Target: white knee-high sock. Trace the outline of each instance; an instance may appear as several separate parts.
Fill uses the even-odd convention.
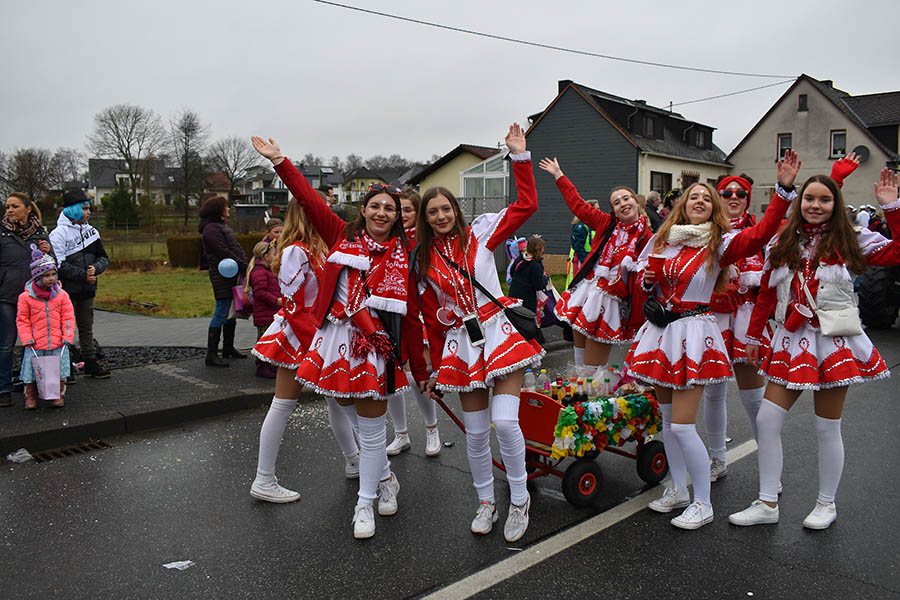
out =
[[[411,373],[406,371],[407,380],[411,382],[411,392],[415,397],[426,427],[430,428],[437,425],[436,404],[435,400],[428,395],[420,392]]]
[[[358,435],[359,432],[358,417],[354,403],[346,406],[338,404],[338,406],[345,417],[354,434]]]
[[[463,413],[463,419],[466,430],[466,448],[468,461],[473,478],[473,484],[476,489],[480,501],[494,503],[494,489],[493,466],[491,459],[490,438],[490,413],[488,409]]]
[[[351,425],[341,408],[334,398],[326,398],[330,425],[334,436],[344,456],[351,456],[357,453],[358,449]]]
[[[766,399],[763,398],[757,416],[758,444],[758,456],[760,487],[759,499],[764,501],[771,502],[778,502],[778,485],[780,481],[783,467],[783,451],[781,437],[781,433],[788,411]]]
[[[585,349],[574,346],[574,361],[576,367],[582,367],[584,364],[584,357]]]
[[[672,421],[672,404],[659,404],[663,418],[663,438],[664,446],[670,473],[675,488],[682,490],[687,490],[687,469],[681,448],[674,436],[671,429]]]
[[[705,386],[703,394],[704,404],[704,420],[709,446],[709,456],[724,461],[726,457],[726,438],[727,416],[726,400],[727,384],[723,382]]]
[[[395,434],[400,433],[407,433],[407,420],[405,394],[394,394],[387,399],[387,407],[393,426]]]
[[[515,395],[505,394],[493,395],[492,402],[492,419],[496,433],[501,454],[506,471],[507,480],[510,486],[511,503],[520,506],[525,504],[528,496],[527,487],[527,473],[525,467],[525,444],[518,417],[519,397]]]
[[[371,418],[359,416],[360,471],[359,480],[358,504],[373,504],[376,497],[379,482],[390,477],[390,470],[386,452],[386,436],[385,415],[379,417]]]
[[[818,503],[825,504],[834,502],[841,477],[844,463],[844,449],[841,432],[841,419],[827,419],[816,415],[816,424],[818,443],[819,485]]]
[[[284,399],[273,397],[272,403],[261,427],[257,471],[257,479],[264,483],[271,483],[274,479],[275,468],[284,430],[289,419],[297,404],[296,399]]]
[[[689,473],[693,482],[694,500],[710,504],[710,459],[705,445],[699,436],[695,424],[685,424],[673,423],[671,427],[673,435],[678,441]]]
[[[758,441],[758,433],[756,419],[763,397],[765,390],[765,386],[757,388],[744,390],[739,390],[742,403],[749,418],[754,438]]]

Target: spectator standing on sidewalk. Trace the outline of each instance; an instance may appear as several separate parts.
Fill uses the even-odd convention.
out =
[[[97,229],[88,223],[91,213],[91,201],[82,189],[74,189],[63,193],[63,209],[59,215],[56,228],[48,236],[59,265],[59,280],[70,298],[74,307],[80,347],[85,374],[93,377],[102,379],[110,377],[110,372],[97,361],[93,332],[93,310],[98,278],[107,268],[109,261]],[[67,378],[67,383],[74,383],[74,372]]]
[[[253,248],[253,256],[247,271],[247,279],[244,287],[245,293],[249,298],[252,293],[253,323],[257,330],[257,342],[274,320],[275,315],[283,303],[281,292],[277,277],[271,270],[271,265],[275,258],[277,239],[270,242],[260,241]],[[277,373],[277,368],[257,358],[256,376],[274,379]]]
[[[248,264],[246,256],[235,235],[226,222],[231,211],[226,198],[215,197],[205,200],[199,211],[200,221],[198,229],[202,237],[201,250],[201,267],[207,265],[215,299],[214,313],[209,326],[206,365],[216,367],[229,367],[224,358],[246,359],[246,355],[237,351],[234,346],[236,319],[232,316],[228,318],[233,298],[233,287],[239,284],[237,275],[228,278],[219,273],[218,266],[223,259],[232,258],[238,265],[238,273],[245,272]],[[223,343],[221,359],[218,354],[218,345],[221,338]]]
[[[659,192],[655,191],[651,191],[647,196],[645,211],[650,223],[651,230],[655,233],[661,225],[663,220],[658,211],[658,209],[662,202]]]
[[[0,407],[12,406],[12,374],[13,352],[16,340],[16,320],[17,300],[30,276],[30,244],[36,244],[45,254],[53,251],[47,239],[47,230],[42,226],[40,211],[33,201],[24,193],[14,192],[6,198],[4,215],[0,221]]]

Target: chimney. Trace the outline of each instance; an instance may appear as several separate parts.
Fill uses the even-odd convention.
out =
[[[822,80],[821,83],[825,85],[829,88],[833,88],[833,80],[829,80]]]
[[[574,83],[570,80],[559,80],[558,85],[558,94],[562,92],[568,85]]]

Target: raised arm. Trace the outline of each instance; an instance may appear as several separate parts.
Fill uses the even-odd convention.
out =
[[[894,239],[889,239],[876,232],[866,229],[861,230],[857,235],[861,250],[869,264],[877,266],[891,266],[900,265],[900,201],[898,201],[898,175],[889,169],[885,167],[881,173],[879,182],[875,184],[875,196],[884,214],[884,219]]]
[[[557,159],[543,158],[539,164],[540,168],[554,176],[557,185],[567,205],[575,216],[593,230],[598,231],[605,231],[613,219],[612,215],[587,204],[580,195],[572,182],[566,177],[561,169]]]
[[[505,239],[513,234],[536,212],[538,205],[531,156],[527,151],[524,131],[518,123],[514,123],[510,128],[505,140],[510,152],[509,157],[513,163],[513,170],[518,192],[516,202],[509,206],[502,214],[502,219],[485,245],[492,252],[503,243]]]
[[[271,138],[267,141],[257,136],[252,136],[251,141],[255,149],[263,156],[271,161],[276,172],[296,199],[319,234],[330,248],[341,236],[346,222],[334,213],[294,165],[284,157],[277,143]]]

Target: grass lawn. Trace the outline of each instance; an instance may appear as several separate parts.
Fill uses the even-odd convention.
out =
[[[178,269],[161,266],[149,271],[108,270],[98,278],[98,291],[95,301],[97,307],[152,316],[171,318],[202,317],[211,317],[214,306],[214,299],[211,285],[207,272],[194,269]],[[155,307],[145,307],[135,303],[152,303]]]

